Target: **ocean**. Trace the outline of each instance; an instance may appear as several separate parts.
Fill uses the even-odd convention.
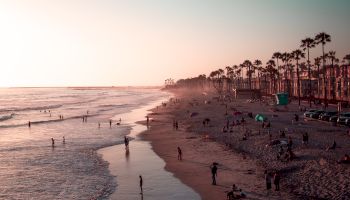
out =
[[[107,199],[117,188],[116,178],[110,174],[107,163],[96,151],[101,148],[123,143],[123,137],[130,132],[132,127],[124,123],[122,115],[151,102],[169,97],[170,95],[157,89],[147,88],[129,88],[4,88],[0,89],[0,199]],[[86,122],[82,122],[84,115],[88,116]],[[51,138],[55,139],[53,147]],[[112,119],[112,126],[108,123]],[[30,120],[31,126],[27,126]]]

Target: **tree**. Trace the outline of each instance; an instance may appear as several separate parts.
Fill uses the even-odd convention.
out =
[[[291,55],[288,53],[286,52],[282,54],[282,60],[284,63],[284,67],[283,65],[284,70],[285,84],[285,86],[284,91],[288,91],[286,92],[290,93],[290,89],[291,89],[289,77],[290,77],[291,77],[291,73],[290,76],[288,76],[288,72],[290,72],[289,67],[289,63],[291,60]]]
[[[270,59],[272,60],[269,60],[266,64],[266,70],[269,75],[270,79],[270,83],[271,93],[275,93],[276,89],[276,83],[275,85],[276,77],[274,77],[278,74],[277,70],[275,68],[275,64],[274,60]]]
[[[300,83],[299,66],[299,61],[300,59],[305,57],[305,54],[300,50],[298,49],[292,52],[293,59],[296,61],[297,80],[297,84],[298,98],[298,105],[300,106],[301,101],[300,88]]]
[[[317,67],[317,72],[318,86],[318,98],[320,98],[320,67],[321,59],[320,57],[316,57],[314,60],[315,67],[316,65]]]
[[[261,60],[258,59],[254,61],[255,70],[256,68],[258,71],[258,80],[259,82],[258,81],[259,89],[261,89],[261,85],[260,76],[261,67],[262,63]]]
[[[282,90],[281,89],[281,71],[280,71],[281,69],[279,65],[279,59],[282,59],[282,54],[279,52],[274,52],[272,58],[275,59],[276,59],[277,66],[278,72],[278,91]]]
[[[334,62],[336,58],[335,56],[336,52],[334,51],[330,51],[327,53],[327,57],[330,59],[331,63],[332,74],[331,75],[331,86],[333,90],[332,95],[333,100],[335,100],[336,96],[335,89],[336,91],[336,89],[335,85],[336,86],[335,82],[336,84],[335,71]]]
[[[346,54],[348,55],[345,55],[343,59],[344,61],[348,61],[348,64],[347,66],[345,63],[345,79],[344,83],[345,82],[344,84],[347,92],[346,91],[346,96],[347,98],[349,94],[348,93],[348,88],[349,90],[348,85],[348,66],[349,64],[350,66],[350,54]]]
[[[324,99],[325,105],[326,107],[328,103],[327,100],[327,94],[326,77],[326,73],[325,58],[325,53],[324,48],[327,42],[331,42],[331,36],[324,32],[321,32],[315,36],[315,42],[317,45],[320,44],[322,45],[322,52],[323,70],[323,75],[324,93]]]
[[[251,61],[247,60],[245,60],[242,65],[243,65],[244,68],[247,68],[247,73],[249,85],[249,88],[251,91],[252,87],[251,79],[253,71],[252,69],[253,67]]]
[[[312,104],[311,103],[311,90],[312,92],[311,85],[311,71],[310,54],[310,49],[315,47],[315,41],[311,38],[307,37],[301,41],[301,46],[299,47],[303,48],[304,51],[307,50],[307,61],[308,69],[309,89],[309,106],[311,109]]]

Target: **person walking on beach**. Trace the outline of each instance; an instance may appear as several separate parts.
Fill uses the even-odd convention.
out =
[[[124,140],[125,148],[128,149],[129,139],[125,136],[124,135]]]
[[[182,151],[180,147],[177,147],[178,153],[178,160],[182,160]]]
[[[109,121],[110,129],[112,125],[112,120]]]
[[[140,190],[140,194],[143,194],[143,179],[141,175],[139,175],[139,182]]]
[[[28,122],[28,126],[30,129],[31,125],[31,121]]]
[[[269,194],[271,189],[271,177],[270,172],[269,174],[267,170],[265,170],[264,175],[265,173],[265,178],[266,184],[267,194]]]
[[[52,143],[52,147],[56,146],[55,145],[55,142],[53,138],[51,138]]]
[[[147,128],[149,125],[149,116],[148,115],[146,116],[147,122]]]
[[[278,172],[275,172],[274,175],[274,179],[275,191],[279,191],[280,189],[279,185],[280,181],[280,176]]]
[[[217,163],[214,162],[210,167],[211,168],[212,178],[212,185],[216,185],[216,181],[217,171]]]

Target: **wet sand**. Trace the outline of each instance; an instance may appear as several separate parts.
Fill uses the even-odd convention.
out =
[[[179,180],[173,176],[173,174],[164,170],[165,162],[158,156],[154,152],[151,148],[150,143],[139,139],[138,135],[142,132],[148,129],[146,126],[139,124],[133,124],[137,121],[143,120],[148,110],[154,106],[153,104],[142,108],[134,110],[130,113],[123,116],[122,124],[132,125],[132,129],[128,137],[134,138],[129,142],[129,150],[127,151],[124,145],[117,145],[105,148],[99,150],[98,153],[102,154],[103,159],[109,162],[109,169],[112,175],[116,176],[117,187],[115,192],[110,197],[110,199],[121,199],[125,200],[138,199],[168,199],[172,200],[181,199],[200,199],[199,195]],[[143,179],[143,195],[140,194],[139,181],[139,175],[142,175]],[[158,105],[161,102],[157,102]]]

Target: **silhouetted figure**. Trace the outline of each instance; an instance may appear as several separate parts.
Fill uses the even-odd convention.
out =
[[[266,172],[268,171],[266,169],[264,173],[265,175],[266,187],[268,194],[270,192],[271,186],[271,177],[270,173]]]
[[[278,172],[275,172],[274,176],[274,180],[275,190],[278,191],[280,190],[279,183],[280,185],[280,176]]]
[[[334,150],[336,147],[336,142],[335,139],[332,145],[333,146],[327,147],[326,151],[327,149],[327,151],[330,150]]]
[[[141,175],[139,175],[139,182],[140,190],[140,194],[143,194],[143,179]]]
[[[125,136],[124,135],[124,140],[125,148],[128,149],[129,141],[129,139]]]
[[[296,113],[295,115],[295,121],[298,122],[299,121],[299,117]]]
[[[177,147],[178,153],[178,160],[182,160],[182,151],[180,147]]]
[[[176,121],[175,124],[175,129],[178,130],[179,124],[178,126],[178,121]]]
[[[149,126],[149,116],[146,116],[147,120],[147,126]]]
[[[288,139],[288,146],[287,144],[289,150],[290,148],[291,150],[293,143],[291,136],[289,136]]]
[[[309,140],[308,133],[306,132],[304,132],[302,138],[302,143],[304,144],[308,144],[308,138]]]
[[[52,143],[52,147],[56,146],[55,145],[55,142],[53,138],[51,138]]]
[[[214,162],[210,167],[211,168],[212,178],[212,185],[216,185],[216,181],[217,171],[217,163]]]
[[[65,143],[65,136],[63,136],[63,141],[62,141],[64,145]]]
[[[101,126],[99,121],[98,126],[99,129]]]
[[[109,121],[110,129],[112,125],[112,120]]]
[[[31,125],[31,121],[28,121],[28,126],[30,129]]]

